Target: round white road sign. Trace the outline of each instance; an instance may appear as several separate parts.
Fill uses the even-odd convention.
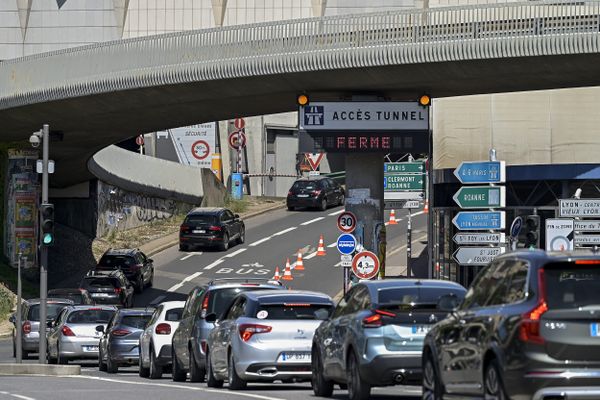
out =
[[[351,212],[345,211],[339,215],[337,223],[339,230],[345,233],[350,233],[355,230],[357,222],[356,216]]]
[[[369,251],[364,251],[355,255],[352,261],[352,270],[354,274],[360,279],[371,279],[378,275],[380,265],[378,258],[375,254]]]

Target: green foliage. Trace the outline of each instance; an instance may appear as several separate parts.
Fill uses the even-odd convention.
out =
[[[0,261],[0,282],[15,294],[17,291],[17,269],[10,266]],[[24,298],[34,298],[39,296],[39,289],[33,284],[26,279],[24,271],[22,269],[22,294]],[[0,292],[3,288],[0,288]]]
[[[0,321],[7,319],[8,314],[10,313],[13,308],[14,300],[14,295],[6,288],[0,284]]]
[[[239,200],[234,199],[232,198],[228,195],[225,199],[225,206],[235,213],[242,213],[246,211],[247,210],[249,205],[247,201],[243,199]]]

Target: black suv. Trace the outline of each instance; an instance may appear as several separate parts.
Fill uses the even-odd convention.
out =
[[[186,252],[195,246],[217,246],[222,250],[227,250],[232,240],[236,240],[240,244],[245,242],[245,224],[240,218],[238,214],[234,214],[231,210],[224,208],[196,208],[189,212],[180,227],[179,242],[179,249]]]
[[[299,207],[311,207],[325,211],[329,205],[344,205],[345,199],[345,192],[341,185],[330,178],[320,177],[303,178],[294,182],[288,193],[286,202],[288,210],[292,211]]]
[[[133,297],[134,289],[121,270],[115,270],[113,271],[90,271],[81,281],[80,287],[88,291],[90,295],[96,304],[105,304],[116,305],[122,307],[132,307],[133,303]]]
[[[137,293],[141,293],[145,287],[153,285],[154,271],[153,260],[146,257],[146,255],[138,249],[109,249],[103,255],[96,266],[94,270],[101,271],[121,270],[125,275],[129,281],[133,283]]]
[[[541,251],[520,251],[499,256],[478,274],[458,309],[447,319],[437,324],[426,336],[423,353],[423,399],[442,399],[446,394],[475,398],[552,400],[565,399],[600,399],[600,255],[588,253],[548,253]]]

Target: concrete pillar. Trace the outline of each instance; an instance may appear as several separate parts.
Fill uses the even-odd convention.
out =
[[[373,252],[379,257],[382,268],[385,262],[385,246],[384,203],[383,180],[383,155],[378,153],[351,153],[346,155],[346,210],[354,213],[357,219],[357,228],[354,233],[358,241],[363,245],[365,249]]]

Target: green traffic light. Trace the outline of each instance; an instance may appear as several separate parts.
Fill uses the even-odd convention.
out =
[[[53,240],[53,237],[51,233],[45,233],[43,236],[43,243],[44,245],[48,245],[52,244]]]

